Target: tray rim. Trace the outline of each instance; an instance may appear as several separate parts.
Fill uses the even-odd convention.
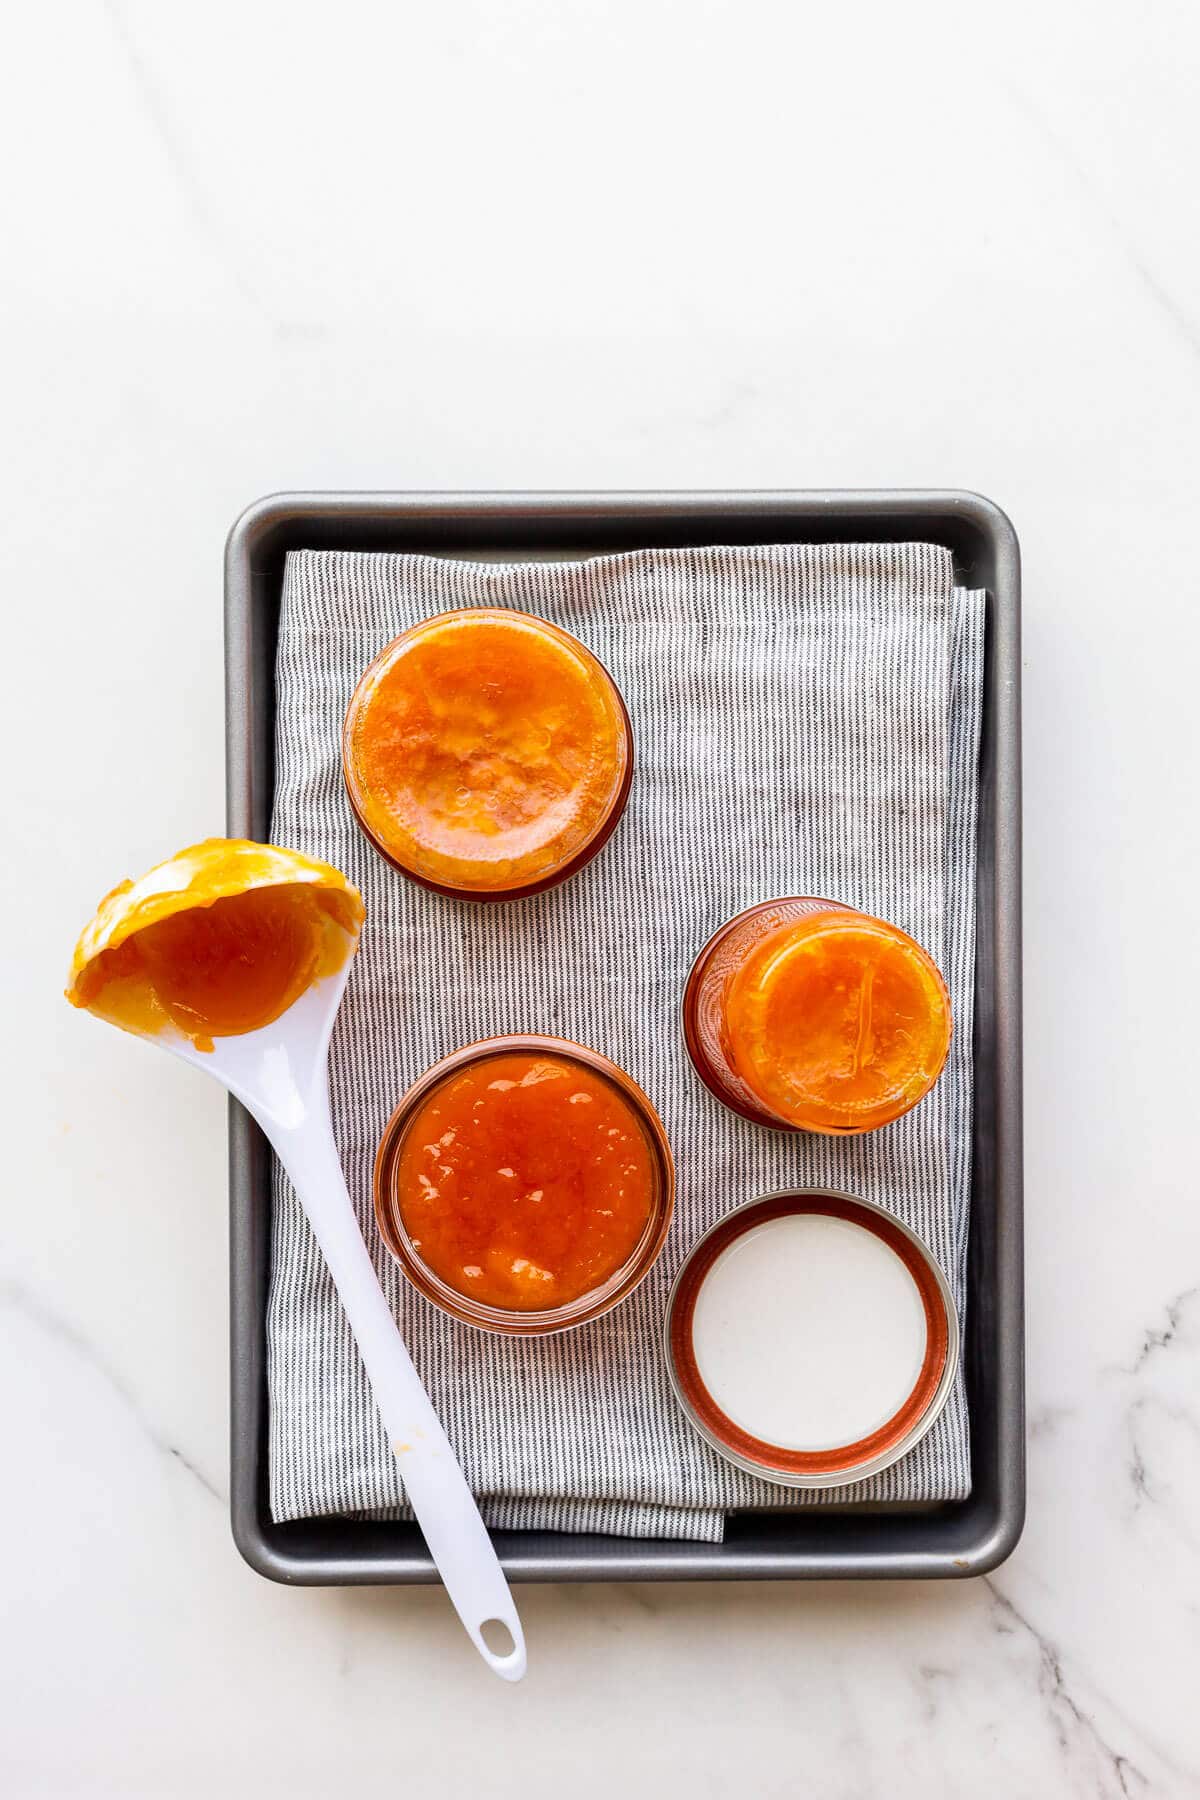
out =
[[[988,681],[984,729],[993,762],[992,989],[995,1077],[988,1110],[996,1230],[987,1250],[992,1261],[995,1488],[985,1499],[866,1513],[808,1506],[781,1515],[749,1514],[777,1542],[746,1544],[732,1534],[720,1545],[526,1531],[493,1533],[507,1574],[514,1580],[875,1579],[962,1578],[986,1573],[1010,1555],[1022,1531],[1025,1501],[1023,1263],[1022,1231],[1020,561],[1016,533],[1002,509],[980,494],[954,489],[768,490],[608,492],[279,492],[252,502],[233,524],[225,550],[226,792],[229,834],[262,838],[269,825],[272,776],[270,738],[255,710],[254,661],[277,641],[266,576],[254,566],[292,528],[406,528],[434,539],[464,532],[477,544],[524,527],[570,541],[595,530],[636,535],[640,526],[684,531],[684,541],[773,541],[754,527],[786,520],[794,541],[917,540],[947,543],[935,528],[953,524],[954,549],[973,535],[990,559]],[[230,1105],[231,1525],[239,1552],[257,1573],[290,1585],[425,1584],[439,1579],[414,1526],[347,1520],[302,1521],[276,1527],[265,1510],[264,1220],[257,1215],[255,1193],[265,1179],[267,1147],[247,1114]],[[825,1531],[827,1545],[786,1543],[786,1521],[807,1521]],[[338,1540],[349,1530],[358,1535],[352,1551]],[[973,1150],[973,1187],[980,1150],[978,1125]]]

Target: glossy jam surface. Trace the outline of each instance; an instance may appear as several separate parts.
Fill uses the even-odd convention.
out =
[[[176,1027],[202,1046],[215,1037],[238,1035],[274,1021],[311,984],[318,971],[321,939],[315,903],[303,889],[255,889],[177,914],[138,933],[91,968],[84,988],[116,978],[141,982]]]
[[[217,1037],[238,1035],[268,1025],[281,1015],[311,984],[341,966],[353,948],[362,917],[361,899],[338,872],[290,852],[237,840],[209,840],[160,865],[137,883],[126,882],[105,898],[76,948],[67,998],[122,1027],[145,1035],[173,1027],[206,1051]]]
[[[425,621],[390,645],[366,672],[350,704],[343,738],[347,785],[360,819],[379,847],[406,871],[439,886],[486,894],[521,888],[566,870],[604,828],[622,792],[631,755],[628,730],[616,690],[603,668],[580,643],[537,618],[496,608],[454,612]]]
[[[943,1066],[951,1034],[950,1002],[935,964],[912,939],[893,925],[845,909],[798,918],[772,927],[752,946],[727,983],[724,995],[724,1046],[732,1066],[760,1102],[783,1122],[826,1133],[865,1131],[893,1121],[928,1093]]]
[[[562,1056],[500,1051],[451,1074],[424,1099],[405,1130],[395,1176],[395,1199],[413,1251],[447,1286],[485,1306],[514,1311],[540,1311],[562,1307],[597,1287],[625,1265],[641,1240],[655,1197],[656,1167],[650,1141],[632,1104],[603,1075]]]

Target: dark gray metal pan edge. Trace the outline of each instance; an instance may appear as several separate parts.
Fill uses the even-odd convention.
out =
[[[977,1096],[967,1334],[975,1488],[966,1502],[918,1511],[852,1514],[831,1509],[736,1517],[724,1544],[710,1546],[533,1532],[497,1533],[496,1541],[511,1579],[533,1581],[965,1577],[985,1573],[1009,1555],[1022,1530],[1025,1488],[1021,1088],[1020,567],[1016,535],[1004,512],[981,495],[955,490],[766,491],[742,493],[276,494],[254,503],[234,524],[226,548],[227,808],[230,833],[263,839],[269,828],[272,783],[274,653],[283,555],[292,546],[418,549],[435,554],[594,554],[651,543],[918,538],[949,544],[964,578],[988,589],[988,640],[979,843],[980,929],[977,950]],[[231,1391],[231,1511],[234,1539],[249,1564],[270,1579],[297,1585],[430,1582],[437,1579],[418,1533],[410,1526],[330,1519],[277,1526],[270,1520],[266,1490],[265,1302],[269,1252],[266,1147],[251,1121],[234,1105],[230,1117]]]

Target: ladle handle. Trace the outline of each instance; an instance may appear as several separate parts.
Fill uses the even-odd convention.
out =
[[[526,1673],[526,1651],[519,1617],[497,1555],[461,1469],[403,1341],[365,1245],[347,1189],[326,1111],[325,1116],[309,1114],[295,1127],[282,1125],[277,1118],[259,1117],[302,1202],[353,1332],[412,1507],[450,1598],[470,1638],[488,1666],[503,1679],[515,1683]],[[512,1648],[501,1654],[486,1644],[482,1628],[497,1620],[511,1639]]]

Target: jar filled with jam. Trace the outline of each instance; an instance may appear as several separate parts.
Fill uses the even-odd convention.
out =
[[[718,931],[701,952],[689,976],[684,999],[684,1036],[693,1065],[713,1094],[743,1116],[766,1126],[836,1135],[863,1133],[889,1124],[918,1104],[934,1085],[944,1065],[952,1033],[950,998],[936,965],[920,945],[898,927],[835,902],[805,897],[765,902],[737,916]]]
[[[633,757],[631,726],[622,698],[607,671],[582,643],[543,619],[510,609],[470,607],[424,619],[388,645],[367,668],[352,697],[343,729],[343,769],[348,796],[359,824],[380,854],[405,876],[440,893],[478,900],[511,900],[539,892],[573,875],[602,848],[621,816],[630,789]]]
[[[653,1265],[665,1240],[673,1203],[674,1167],[663,1127],[645,1094],[625,1072],[595,1051],[549,1036],[511,1036],[470,1045],[437,1064],[406,1093],[383,1134],[375,1165],[374,1203],[382,1238],[418,1290],[458,1320],[512,1336],[560,1330],[601,1315],[632,1291]]]

